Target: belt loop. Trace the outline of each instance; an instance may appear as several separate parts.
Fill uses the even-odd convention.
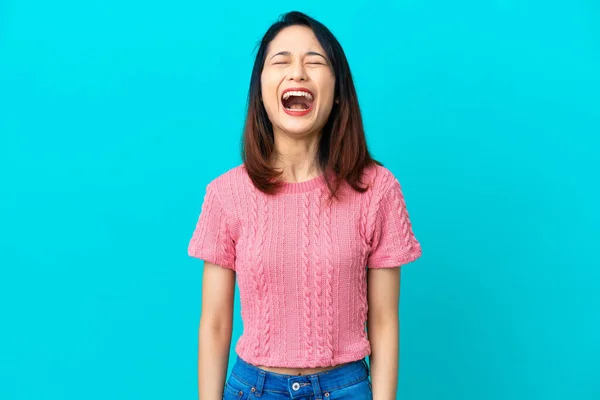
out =
[[[258,377],[256,382],[254,396],[257,397],[261,397],[263,390],[264,383],[266,376],[266,372],[263,370],[259,370],[258,373]]]
[[[315,400],[322,400],[321,389],[320,387],[318,375],[310,375],[309,377],[311,381],[315,398]]]

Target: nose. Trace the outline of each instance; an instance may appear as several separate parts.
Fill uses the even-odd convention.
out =
[[[296,81],[303,81],[307,79],[306,71],[302,62],[296,62],[292,64],[290,74],[290,79]]]

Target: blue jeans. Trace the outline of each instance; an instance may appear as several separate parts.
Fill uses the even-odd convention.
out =
[[[323,372],[301,376],[276,373],[262,369],[248,363],[238,355],[230,375],[225,384],[223,398],[225,400],[244,400],[249,399],[280,400],[285,399],[308,400],[335,400],[342,399],[365,400],[372,400],[372,388],[369,376],[369,367],[364,358]]]

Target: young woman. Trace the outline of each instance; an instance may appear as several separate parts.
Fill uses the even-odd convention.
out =
[[[198,364],[200,399],[349,399],[395,399],[398,373],[399,331],[398,314],[400,276],[398,267],[419,258],[422,249],[414,236],[398,179],[381,163],[371,158],[367,146],[357,97],[347,59],[338,41],[324,25],[300,12],[289,12],[269,28],[260,43],[251,78],[242,153],[243,163],[225,172],[208,183],[202,209],[188,247],[189,255],[204,260]],[[230,376],[226,378],[231,340],[234,297],[236,277],[239,288],[244,332],[235,346],[237,357]]]

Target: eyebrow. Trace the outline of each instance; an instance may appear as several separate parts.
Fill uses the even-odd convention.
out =
[[[276,56],[281,55],[285,56],[289,56],[292,54],[288,51],[282,51],[280,52],[279,52],[270,57],[270,59],[274,58]],[[322,57],[325,61],[328,61],[326,57],[323,55],[317,52],[313,51],[310,51],[305,54],[307,55],[314,55]]]

